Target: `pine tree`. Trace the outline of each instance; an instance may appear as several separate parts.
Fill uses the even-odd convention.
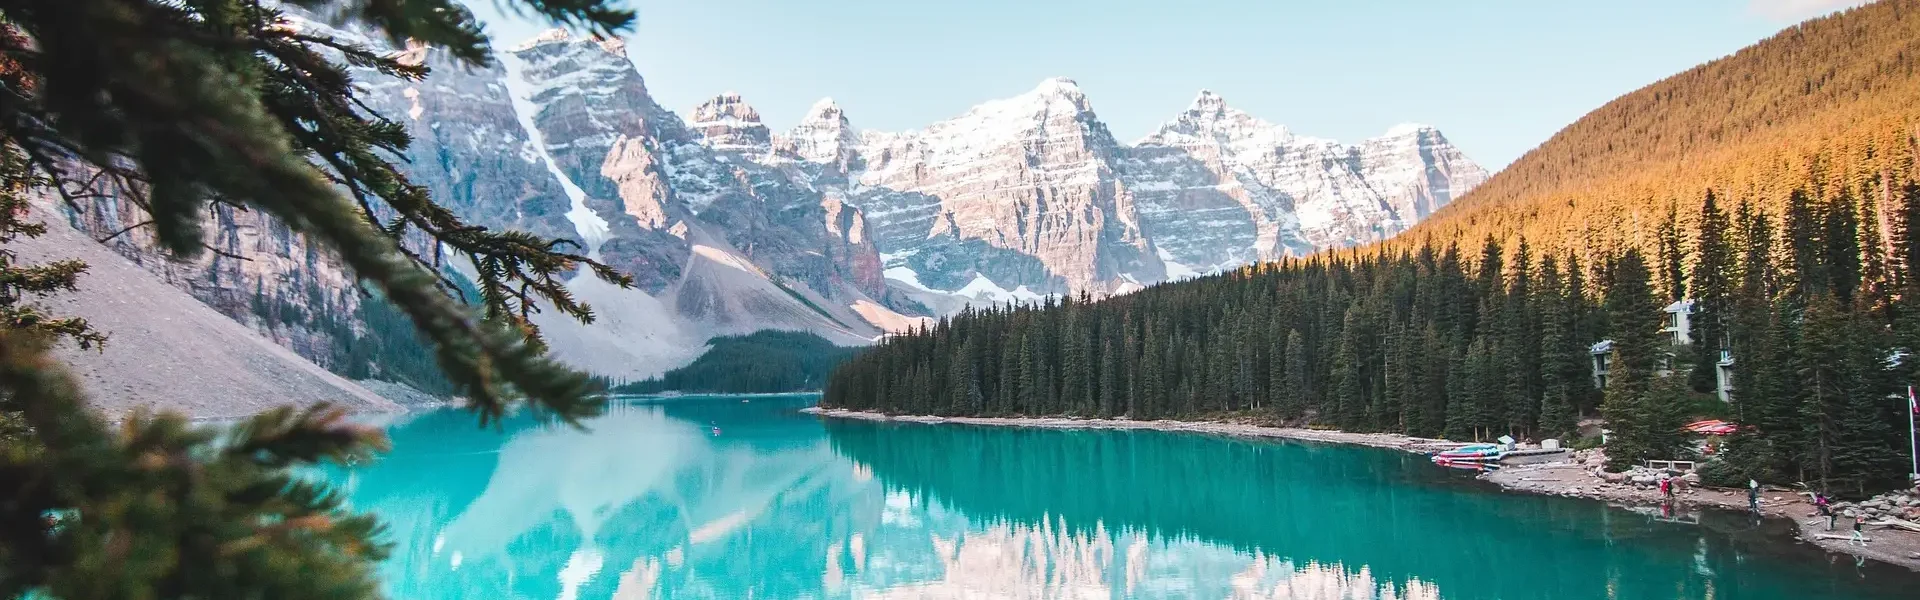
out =
[[[1653,454],[1653,418],[1646,405],[1655,370],[1664,351],[1658,334],[1660,309],[1648,284],[1650,277],[1644,261],[1636,250],[1629,249],[1614,261],[1611,280],[1606,296],[1612,346],[1612,354],[1602,411],[1610,431],[1606,448],[1609,469],[1619,471],[1650,458],[1665,458]]]
[[[1803,303],[1822,293],[1828,293],[1825,265],[1823,261],[1824,229],[1822,219],[1804,191],[1796,189],[1791,193],[1786,207],[1783,228],[1783,237],[1788,243],[1786,256],[1790,267],[1786,274],[1785,285],[1796,300]]]
[[[1405,321],[1395,318],[1390,325],[1383,351],[1383,390],[1384,402],[1382,418],[1378,424],[1391,431],[1407,434],[1409,427],[1407,414],[1416,402],[1415,390],[1417,383],[1417,356],[1413,349],[1413,340]]]
[[[1721,350],[1727,348],[1727,328],[1733,304],[1733,285],[1731,280],[1734,263],[1731,246],[1727,243],[1725,234],[1732,229],[1726,214],[1719,207],[1712,191],[1708,190],[1701,208],[1694,252],[1696,258],[1691,277],[1693,295],[1695,302],[1691,323],[1693,331],[1693,367],[1688,382],[1695,391],[1712,392],[1718,387],[1717,371]]]
[[[1605,313],[1593,309],[1588,290],[1586,272],[1577,256],[1569,253],[1565,261],[1565,282],[1563,295],[1566,323],[1569,339],[1579,345],[1576,356],[1572,359],[1574,374],[1568,376],[1583,380],[1590,369],[1591,346],[1601,340]],[[1574,385],[1571,397],[1576,414],[1585,415],[1597,411],[1601,390],[1592,385]]]
[[[1290,337],[1286,333],[1289,329],[1275,312],[1270,319],[1266,340],[1268,344],[1268,370],[1267,405],[1269,410],[1279,415],[1289,403],[1290,395],[1288,390],[1289,360],[1287,344]]]
[[[1016,383],[1017,393],[1013,412],[1017,414],[1038,414],[1041,397],[1040,384],[1040,371],[1037,335],[1029,331],[1020,336],[1019,351],[1016,359],[1018,371]]]
[[[1839,197],[1830,202],[1824,211],[1824,233],[1821,240],[1825,246],[1820,249],[1824,275],[1826,279],[1822,289],[1833,296],[1842,307],[1851,307],[1855,300],[1855,294],[1859,286],[1861,270],[1861,251],[1856,206],[1850,195],[1843,192]]]
[[[1064,327],[1061,333],[1061,370],[1062,374],[1061,393],[1062,405],[1070,407],[1069,412],[1076,412],[1084,415],[1087,411],[1088,385],[1090,381],[1090,363],[1089,350],[1085,345],[1081,322],[1082,318],[1077,303],[1065,309]]]
[[[1149,324],[1143,337],[1142,378],[1140,405],[1131,417],[1136,418],[1157,418],[1160,414],[1159,407],[1163,406],[1168,396],[1168,382],[1166,362],[1167,350],[1157,343],[1160,339],[1155,337],[1155,333],[1161,330]]]
[[[1286,371],[1282,399],[1276,407],[1284,418],[1297,418],[1303,414],[1309,399],[1312,395],[1307,373],[1311,359],[1307,356],[1304,337],[1298,329],[1290,329],[1287,335],[1285,349],[1285,365]]]
[[[1441,332],[1438,324],[1429,324],[1421,336],[1421,345],[1419,352],[1420,366],[1415,395],[1420,401],[1415,404],[1416,417],[1411,419],[1413,426],[1410,433],[1425,436],[1441,435],[1447,427],[1448,392],[1452,373],[1451,366],[1457,358],[1455,348]]]
[[[1882,230],[1876,203],[1869,197],[1860,203],[1857,212],[1859,224],[1856,228],[1858,236],[1855,245],[1859,250],[1858,262],[1860,269],[1856,283],[1857,287],[1853,309],[1882,323],[1890,323],[1893,298],[1892,276],[1887,270],[1888,259],[1887,247],[1883,242]]]
[[[1097,416],[1104,418],[1111,418],[1120,410],[1121,380],[1121,365],[1116,348],[1119,344],[1110,337],[1107,342],[1101,345],[1101,355],[1099,363],[1099,391]]]
[[[1333,359],[1330,395],[1330,410],[1322,414],[1322,419],[1327,423],[1350,427],[1359,421],[1364,409],[1366,389],[1362,365],[1361,337],[1365,334],[1364,316],[1360,305],[1354,305],[1347,313],[1337,349]]]
[[[1657,229],[1656,236],[1657,240],[1660,282],[1669,302],[1679,301],[1687,298],[1687,287],[1684,274],[1684,256],[1676,206],[1669,204],[1665,217]]]
[[[1539,315],[1533,294],[1532,253],[1524,237],[1517,244],[1511,267],[1505,303],[1506,312],[1501,333],[1502,362],[1506,378],[1504,396],[1506,429],[1509,433],[1524,434],[1531,431],[1538,421],[1540,332]]]
[[[1853,495],[1864,497],[1876,491],[1906,485],[1909,463],[1900,459],[1911,450],[1903,417],[1906,406],[1890,393],[1896,388],[1883,366],[1887,346],[1882,329],[1866,314],[1854,313],[1843,316],[1846,345],[1831,350],[1844,355],[1844,363],[1849,369],[1841,412],[1835,420],[1839,431],[1832,457],[1834,482]]]
[[[1831,297],[1820,296],[1807,308],[1796,360],[1798,380],[1802,383],[1799,417],[1806,446],[1799,462],[1809,481],[1818,481],[1820,489],[1829,489],[1837,476],[1836,454],[1841,452],[1842,419],[1852,404],[1850,396],[1858,390],[1857,380],[1860,376],[1846,348],[1854,342],[1847,337],[1852,332],[1848,320]]]
[[[1471,377],[1475,358],[1472,347],[1464,349],[1453,349],[1447,362],[1448,368],[1445,397],[1446,401],[1443,430],[1446,438],[1460,440],[1475,437],[1474,424],[1472,420]]]
[[[1540,289],[1536,294],[1541,313],[1540,372],[1543,388],[1539,411],[1539,430],[1544,437],[1564,437],[1575,432],[1578,417],[1574,401],[1576,388],[1585,386],[1582,375],[1586,353],[1584,345],[1571,337],[1574,331],[1558,263],[1551,255],[1542,260]]]
[[[983,406],[982,395],[975,358],[978,346],[972,337],[967,337],[958,347],[957,351],[948,359],[949,365],[948,386],[949,394],[947,410],[941,412],[949,414],[978,414]]]

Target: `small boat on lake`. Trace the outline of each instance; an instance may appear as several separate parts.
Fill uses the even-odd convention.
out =
[[[1489,471],[1496,470],[1501,466],[1496,463],[1497,459],[1453,459],[1436,456],[1431,459],[1436,465],[1449,468],[1478,471]]]
[[[1502,446],[1495,444],[1473,444],[1435,454],[1435,458],[1454,459],[1486,459],[1490,458],[1497,459],[1503,452]]]
[[[1497,464],[1505,453],[1503,446],[1495,444],[1472,444],[1433,454],[1431,459],[1434,464],[1445,467],[1486,471],[1497,468]]]

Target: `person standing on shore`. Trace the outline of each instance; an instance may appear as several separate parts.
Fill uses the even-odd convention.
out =
[[[1827,495],[1823,493],[1815,493],[1813,499],[1818,515],[1827,517],[1828,524],[1827,527],[1828,531],[1833,531],[1836,515],[1832,510],[1831,504]]]
[[[1749,501],[1750,511],[1756,514],[1760,512],[1759,505],[1759,493],[1757,481],[1750,479],[1749,484],[1748,497]]]

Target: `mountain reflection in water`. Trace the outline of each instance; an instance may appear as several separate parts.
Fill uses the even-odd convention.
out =
[[[1186,598],[1214,599],[1679,598],[1895,597],[1904,572],[1826,564],[1824,555],[1780,547],[1742,519],[1682,526],[1587,502],[1492,495],[1439,479],[1451,476],[1413,463],[1419,458],[1374,450],[1143,432],[1050,431],[823,421],[792,412],[813,399],[799,397],[681,398],[651,403],[619,403],[581,430],[514,417],[497,430],[476,428],[472,416],[454,411],[424,413],[390,426],[395,452],[376,463],[327,470],[356,508],[381,514],[395,548],[382,573],[394,598],[666,599],[703,598],[1045,599]]]

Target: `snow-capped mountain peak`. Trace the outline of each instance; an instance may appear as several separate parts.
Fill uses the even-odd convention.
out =
[[[1079,96],[1085,96],[1076,80],[1066,77],[1057,76],[1048,78],[1039,83],[1032,92],[1038,94],[1049,94]]]
[[[1037,101],[1046,103],[1052,108],[1058,108],[1056,104],[1062,103],[1072,106],[1074,111],[1083,112],[1091,112],[1091,105],[1084,92],[1075,80],[1064,77],[1053,77],[1042,81],[1030,92],[1014,99],[1032,102]]]
[[[1092,113],[1091,103],[1075,81],[1064,77],[1055,77],[1044,80],[1028,92],[1008,98],[989,101],[976,106],[964,116],[953,121],[972,120],[1009,122],[1024,122],[1045,118],[1050,114],[1067,114]]]
[[[1406,122],[1395,125],[1387,130],[1381,137],[1405,137],[1425,134],[1429,132],[1438,132],[1433,126],[1421,123]]]
[[[1351,161],[1393,210],[1402,228],[1409,226],[1486,180],[1490,175],[1452,145],[1437,129],[1424,124],[1404,123],[1390,128],[1385,135],[1367,140],[1350,149]]]
[[[517,52],[528,50],[541,45],[569,41],[572,36],[566,29],[558,28],[553,28],[545,30],[533,37],[511,47],[510,51]]]
[[[625,40],[616,37],[612,38],[597,36],[577,39],[567,29],[553,28],[544,31],[537,35],[509,48],[509,53],[523,53],[544,46],[578,43],[588,43],[606,53],[623,59],[627,57]]]
[[[703,143],[716,149],[735,151],[763,151],[771,145],[771,132],[762,122],[759,112],[748,104],[736,93],[729,90],[695,106],[689,127],[701,136]]]
[[[1191,114],[1201,114],[1224,115],[1227,108],[1223,97],[1209,89],[1202,88],[1190,105],[1187,112]]]
[[[1287,128],[1258,118],[1228,105],[1223,97],[1210,90],[1202,89],[1188,107],[1173,120],[1162,124],[1155,132],[1138,141],[1135,145],[1157,145],[1186,147],[1198,144],[1250,145],[1256,148],[1273,148],[1294,138]]]
[[[860,142],[859,137],[844,112],[832,98],[823,98],[815,103],[808,112],[792,130],[775,140],[782,154],[811,163],[835,165],[834,172],[843,173],[848,169],[854,153]]]
[[[809,109],[806,116],[802,119],[802,123],[815,122],[845,122],[846,118],[842,109],[832,97],[825,97],[815,102]]]

